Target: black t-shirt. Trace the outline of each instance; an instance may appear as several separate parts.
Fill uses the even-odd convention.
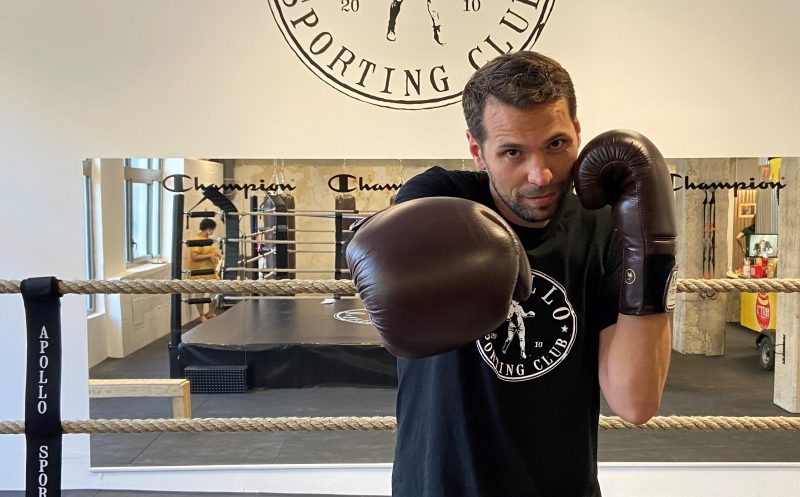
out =
[[[546,228],[532,229],[511,224],[528,252],[533,275],[533,295],[518,308],[511,306],[508,321],[476,342],[453,351],[422,359],[398,360],[397,437],[392,486],[394,497],[592,497],[601,495],[597,480],[597,431],[599,412],[598,351],[599,332],[617,320],[621,258],[609,209],[590,211],[583,209],[572,192]],[[484,173],[445,170],[436,166],[409,180],[398,193],[397,202],[432,196],[450,196],[470,199],[497,210],[490,194],[488,176]]]

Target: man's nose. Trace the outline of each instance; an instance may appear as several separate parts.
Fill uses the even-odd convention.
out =
[[[537,186],[546,186],[553,182],[553,174],[543,157],[537,155],[532,157],[528,165],[527,178],[528,182]]]

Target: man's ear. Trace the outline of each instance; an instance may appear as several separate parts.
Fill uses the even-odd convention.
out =
[[[469,146],[469,150],[476,168],[480,171],[486,170],[486,165],[483,159],[481,149],[479,144],[468,129],[466,133]]]

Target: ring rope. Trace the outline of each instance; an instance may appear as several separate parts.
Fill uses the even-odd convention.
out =
[[[62,294],[160,294],[183,293],[251,293],[267,295],[281,295],[303,293],[356,293],[352,280],[151,280],[59,280],[59,289]],[[696,293],[763,292],[794,293],[800,292],[800,279],[680,279],[677,284],[677,292]],[[21,293],[19,280],[0,280],[0,294]]]
[[[266,295],[284,295],[296,293],[354,293],[353,281],[347,280],[290,280],[285,280],[59,280],[59,291],[63,294],[160,294],[183,293],[252,293]],[[0,293],[20,293],[20,281],[12,280],[0,280]]]
[[[295,417],[257,418],[124,419],[63,420],[62,425],[63,434],[77,434],[151,433],[174,432],[300,432],[323,431],[392,431],[396,429],[396,417]],[[603,431],[627,429],[663,431],[800,431],[800,417],[759,417],[695,416],[663,416],[651,418],[646,424],[638,425],[627,422],[616,416],[600,416],[599,427]],[[0,421],[0,434],[25,434],[24,421]]]

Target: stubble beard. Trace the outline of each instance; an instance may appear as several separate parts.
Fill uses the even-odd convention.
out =
[[[526,222],[537,223],[550,220],[558,211],[566,196],[567,192],[571,190],[572,186],[572,179],[546,187],[539,187],[532,185],[523,188],[513,193],[509,192],[503,192],[496,188],[493,182],[493,188],[499,197],[504,203],[508,209],[518,217]],[[556,196],[549,205],[542,207],[525,205],[523,201],[526,198],[532,198],[550,194],[554,192]]]

